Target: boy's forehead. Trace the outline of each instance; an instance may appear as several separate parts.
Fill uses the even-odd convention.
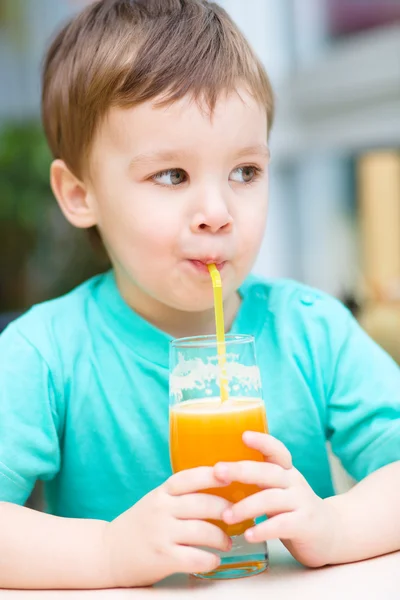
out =
[[[222,95],[218,99],[212,114],[204,103],[196,101],[191,97],[186,97],[164,106],[156,105],[159,99],[151,100],[129,108],[114,107],[110,109],[101,127],[101,138],[111,146],[131,152],[137,152],[155,149],[154,146],[166,144],[169,148],[178,145],[194,143],[206,143],[212,140],[224,141],[226,145],[235,144],[256,146],[266,143],[267,133],[267,117],[265,107],[261,106],[250,94],[241,91]]]

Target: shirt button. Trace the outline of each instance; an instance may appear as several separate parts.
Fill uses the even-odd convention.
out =
[[[315,301],[315,297],[307,294],[301,297],[301,303],[306,306],[311,306],[313,305]]]

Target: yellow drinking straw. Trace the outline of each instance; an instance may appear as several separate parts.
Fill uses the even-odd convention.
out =
[[[218,352],[218,359],[220,371],[220,394],[222,403],[228,399],[228,380],[226,370],[226,353],[225,336],[224,323],[223,300],[221,276],[215,264],[208,264],[207,266],[212,280],[214,299],[215,318],[216,326],[216,333]]]

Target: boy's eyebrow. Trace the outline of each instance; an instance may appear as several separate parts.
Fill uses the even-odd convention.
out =
[[[260,145],[250,146],[246,147],[240,150],[235,156],[237,158],[241,158],[242,156],[259,154],[267,157],[268,159],[270,156],[270,152],[269,147],[265,144],[258,144]]]
[[[133,167],[138,164],[152,163],[158,161],[172,161],[179,160],[188,155],[188,151],[183,149],[182,150],[172,149],[168,149],[159,151],[137,154],[130,162],[130,167]],[[260,144],[258,145],[250,146],[242,148],[235,154],[235,158],[240,158],[247,155],[252,155],[259,154],[269,158],[270,154],[270,150],[266,144]]]

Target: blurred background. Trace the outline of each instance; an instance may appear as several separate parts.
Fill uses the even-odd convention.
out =
[[[344,301],[355,313],[364,326],[400,363],[400,0],[224,0],[220,1],[247,36],[266,67],[276,91],[277,117],[271,137],[271,174],[270,215],[266,237],[255,267],[256,272],[268,277],[290,277],[329,292]],[[0,329],[8,320],[34,303],[62,294],[91,275],[107,267],[104,259],[93,251],[85,234],[70,227],[63,218],[52,196],[48,182],[50,156],[43,137],[39,116],[40,86],[40,65],[46,45],[57,27],[85,4],[85,0],[0,0]]]

